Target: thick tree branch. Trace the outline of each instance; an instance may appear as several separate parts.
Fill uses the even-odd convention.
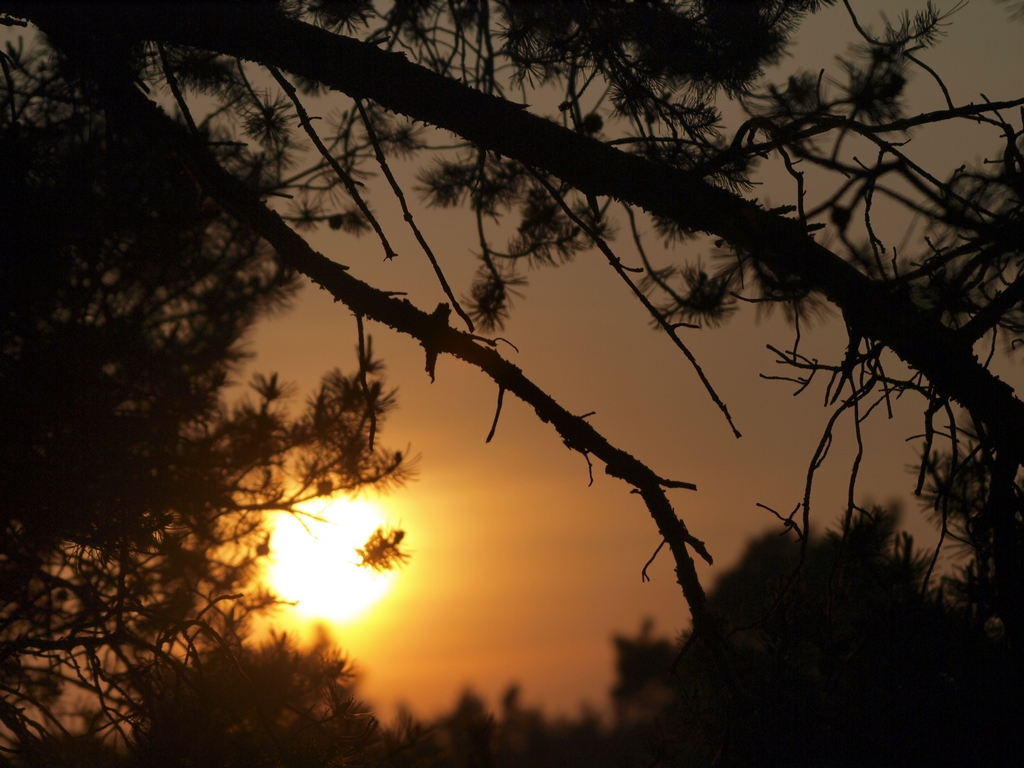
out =
[[[718,235],[781,279],[820,293],[841,309],[852,334],[883,344],[929,380],[937,397],[959,402],[984,426],[999,456],[1024,457],[1024,406],[1009,385],[992,375],[974,354],[972,341],[921,310],[894,283],[873,280],[836,254],[814,241],[802,223],[778,215],[689,173],[634,156],[536,116],[509,101],[480,92],[407,61],[403,56],[284,17],[263,5],[158,5],[60,6],[9,3],[5,6],[58,33],[78,51],[122,50],[139,41],[174,43],[258,61],[320,82],[358,99],[370,99],[397,113],[449,130],[484,150],[509,157],[555,176],[589,196],[606,196],[629,202],[688,228]],[[448,326],[446,310],[430,315],[350,277],[342,267],[313,252],[286,224],[215,163],[206,150],[170,134],[172,124],[149,107],[135,110],[146,131],[178,150],[198,179],[225,208],[258,231],[296,268],[324,286],[355,311],[420,339],[430,361],[444,351],[482,368],[502,387],[518,395],[557,428],[568,446],[605,460],[607,472],[628,481],[639,490],[676,557],[678,577],[694,614],[695,628],[708,639],[718,638],[685,544],[702,548],[677,519],[664,493],[665,482],[632,456],[612,447],[585,423],[565,411],[498,354]]]
[[[449,327],[447,304],[429,314],[402,299],[368,285],[349,274],[347,268],[314,251],[278,214],[270,209],[246,185],[221,167],[197,137],[189,135],[126,81],[108,80],[100,73],[97,77],[108,114],[142,135],[148,136],[187,167],[200,186],[235,219],[246,224],[270,243],[287,264],[313,280],[358,315],[370,318],[419,340],[431,358],[444,351],[483,370],[499,385],[532,406],[540,419],[553,425],[568,447],[604,461],[607,474],[622,479],[638,490],[675,559],[677,579],[690,608],[696,632],[707,642],[722,672],[733,682],[718,625],[707,606],[706,597],[687,547],[691,547],[709,563],[713,560],[702,541],[692,536],[664,493],[666,487],[697,490],[694,484],[664,479],[627,452],[613,446],[583,418],[571,414],[525,376],[520,369],[500,356],[493,348],[479,345],[479,337]],[[73,45],[67,51],[74,56]]]
[[[985,423],[996,442],[1013,447],[1013,453],[1024,456],[1024,406],[1009,385],[992,375],[977,359],[969,342],[914,306],[910,299],[871,279],[831,251],[815,242],[799,222],[765,211],[756,204],[684,172],[631,155],[527,112],[520,105],[480,92],[407,61],[404,56],[288,18],[263,5],[217,4],[114,4],[91,6],[5,3],[8,12],[29,18],[42,27],[62,28],[99,51],[117,33],[127,41],[150,40],[186,45],[273,65],[320,82],[356,98],[372,100],[397,113],[447,129],[489,151],[508,156],[560,178],[586,194],[622,199],[689,228],[720,236],[741,251],[752,254],[780,278],[798,278],[808,289],[820,292],[841,309],[849,326],[862,336],[879,341],[928,378],[939,395],[957,401]]]
[[[181,156],[206,191],[233,216],[253,227],[272,245],[289,265],[306,275],[356,312],[418,339],[430,353],[446,352],[483,370],[499,385],[532,406],[540,419],[553,425],[569,448],[598,457],[606,464],[605,472],[636,487],[675,557],[677,578],[687,600],[698,632],[715,648],[721,643],[715,622],[708,611],[703,590],[686,547],[691,546],[709,563],[713,560],[702,542],[691,535],[675,512],[664,491],[664,486],[697,490],[694,484],[664,479],[627,452],[613,446],[584,419],[570,413],[525,376],[520,369],[500,356],[495,350],[479,345],[473,335],[455,329],[439,321],[440,312],[428,313],[352,277],[343,266],[312,250],[278,215],[260,202],[245,186],[217,165],[204,148],[192,147],[176,125],[150,107],[146,116],[141,108],[134,112],[146,122],[145,128]]]

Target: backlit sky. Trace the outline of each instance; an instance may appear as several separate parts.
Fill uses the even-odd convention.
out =
[[[582,701],[603,709],[613,678],[612,634],[634,634],[645,616],[670,635],[688,627],[689,616],[665,552],[651,569],[652,583],[641,583],[640,570],[660,540],[641,501],[596,465],[591,488],[584,458],[565,449],[556,433],[513,396],[507,396],[495,439],[485,446],[498,390],[482,373],[442,356],[434,385],[425,374],[422,350],[413,340],[371,323],[369,330],[399,392],[399,407],[381,434],[386,445],[420,454],[418,480],[375,502],[406,529],[413,556],[388,595],[361,619],[339,629],[337,635],[363,671],[360,693],[387,715],[400,700],[425,716],[450,706],[463,688],[472,687],[493,704],[510,682],[520,683],[525,701],[555,713],[574,713]],[[768,343],[788,348],[792,335],[778,315],[759,322],[752,308],[741,312],[726,328],[687,332],[685,338],[745,435],[736,441],[686,362],[665,337],[651,330],[643,310],[598,253],[588,253],[566,267],[535,272],[503,335],[520,349],[498,348],[570,411],[596,413],[590,420],[605,436],[667,477],[697,483],[698,492],[672,491],[678,513],[715,556],[714,568],[697,563],[706,586],[738,559],[747,541],[777,524],[757,501],[787,512],[801,499],[808,462],[827,418],[821,385],[794,399],[790,384],[760,380],[758,373],[776,373]],[[1024,56],[1019,41],[1024,25],[1010,21],[1007,6],[974,0],[953,17],[944,43],[920,55],[943,75],[956,104],[1022,95]],[[323,291],[304,289],[292,311],[261,323],[249,341],[256,356],[246,371],[278,371],[307,394],[327,369],[355,367],[355,320]],[[354,275],[384,289],[408,292],[411,301],[428,310],[444,298],[428,264],[403,225],[397,203],[379,188],[370,199],[400,257],[382,264],[378,241],[327,231],[310,236],[313,247],[350,266]],[[911,499],[914,444],[903,441],[920,430],[921,402],[907,401],[890,423],[880,414],[865,425],[866,451],[857,500],[905,499],[905,522],[923,544],[935,541]],[[475,266],[473,222],[467,211],[441,211],[415,206],[416,216],[458,295],[466,292]],[[839,76],[835,60],[855,34],[841,4],[804,24],[794,54],[771,73],[778,82],[798,66]],[[841,421],[834,450],[816,478],[812,513],[819,531],[833,522],[843,509],[854,446],[849,419]],[[931,143],[919,142],[917,153],[941,178],[962,162],[976,162],[996,145],[994,134],[972,144],[971,128],[961,124]],[[841,356],[843,338],[834,313],[802,342],[830,361]],[[942,94],[931,79],[919,72],[910,85],[912,109],[941,109]],[[879,7],[895,20],[903,3],[852,3],[863,23],[880,30]],[[792,202],[788,187],[769,182],[758,194],[773,205]],[[896,218],[881,222],[887,242],[898,242],[910,221]],[[628,264],[637,260],[622,227],[615,245]]]

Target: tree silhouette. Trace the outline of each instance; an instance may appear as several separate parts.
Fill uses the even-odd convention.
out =
[[[1006,714],[1020,707],[1009,648],[977,612],[977,604],[956,594],[964,580],[950,575],[940,589],[924,585],[931,554],[915,548],[912,537],[898,531],[898,511],[877,508],[860,511],[805,549],[802,579],[779,604],[779,593],[802,554],[794,540],[769,534],[751,544],[739,566],[720,580],[708,598],[714,610],[728,620],[737,673],[757,708],[734,707],[704,653],[684,654],[675,664],[672,677],[679,685],[675,709],[667,707],[664,714],[678,743],[670,746],[709,761],[717,753],[720,764],[858,765],[879,763],[953,765],[980,760],[994,764],[1012,762],[1020,741]],[[709,735],[703,744],[678,735],[697,732]]]
[[[802,553],[799,541],[770,532],[750,542],[743,558],[708,591],[709,606],[727,625],[728,655],[738,684],[749,696],[740,706],[716,669],[710,653],[684,633],[681,644],[656,636],[648,620],[636,636],[615,636],[616,682],[611,691],[615,720],[603,724],[594,717],[554,720],[521,706],[517,687],[508,690],[499,712],[491,713],[472,693],[466,693],[451,712],[431,722],[426,734],[406,749],[429,764],[522,766],[777,765],[915,765],[1012,764],[1021,746],[1013,715],[1020,708],[1020,692],[1005,673],[1011,666],[1007,647],[976,613],[972,602],[948,594],[964,584],[963,578],[947,577],[943,589],[922,589],[931,554],[915,548],[912,538],[898,530],[899,510],[876,507],[862,512],[806,545],[801,582],[778,598]]]
[[[965,541],[971,562],[962,597],[1002,639],[1012,679],[1020,680],[1024,623],[1024,537],[1018,470],[1024,458],[1024,405],[978,354],[1002,340],[1013,348],[1022,327],[1020,270],[1021,132],[1005,115],[1024,101],[955,105],[938,75],[916,53],[937,44],[944,18],[931,6],[872,37],[849,12],[863,43],[844,64],[846,79],[827,88],[817,75],[796,72],[781,87],[762,82],[762,67],[779,60],[800,20],[824,4],[807,0],[671,3],[397,2],[384,13],[367,2],[64,7],[4,2],[0,8],[41,28],[112,127],[198,184],[216,212],[269,242],[287,268],[310,277],[361,318],[373,319],[421,341],[431,377],[439,354],[450,354],[486,372],[498,386],[498,411],[506,391],[520,397],[573,448],[639,493],[672,554],[698,639],[731,696],[723,707],[755,706],[695,570],[691,551],[710,561],[708,549],[675,513],[664,489],[695,487],[669,478],[607,441],[587,421],[561,406],[498,353],[495,340],[475,333],[500,329],[516,292],[523,290],[522,264],[559,263],[595,247],[692,365],[738,438],[728,411],[679,335],[682,324],[725,322],[743,300],[782,306],[795,326],[793,348],[777,352],[801,390],[818,374],[830,377],[826,399],[834,414],[811,461],[803,501],[781,522],[800,542],[794,570],[781,586],[776,612],[810,567],[810,490],[840,415],[850,412],[856,424],[899,395],[921,396],[924,436],[917,492],[927,500],[946,538]],[[401,153],[417,157],[427,198],[437,206],[468,205],[477,216],[479,273],[462,308],[407,207],[406,216],[450,300],[429,312],[363,282],[312,249],[296,230],[322,222],[353,233],[374,231],[386,258],[394,253],[358,179],[375,167],[407,206],[387,159]],[[988,127],[999,155],[989,164],[963,166],[945,180],[917,163],[905,148],[910,136],[958,119]],[[646,259],[635,210],[645,210],[669,241],[710,234],[723,253],[715,269],[690,261],[658,269]],[[849,342],[832,363],[805,356],[799,348],[801,322],[825,303],[841,311]],[[770,210],[747,198],[756,162],[776,157],[792,178],[792,204]],[[878,237],[871,217],[887,203],[925,222],[926,237],[899,253]],[[913,69],[936,79],[948,102],[942,110],[907,116],[902,94]],[[612,247],[614,203],[621,203],[643,265],[635,279]],[[540,117],[515,98],[545,85],[564,94],[556,121]],[[720,91],[736,97],[748,112],[745,121],[727,138],[712,99]],[[329,89],[345,97],[331,122],[314,125],[307,104],[320,104]],[[518,229],[503,249],[495,245],[489,221],[512,211],[519,215]],[[855,536],[864,513],[853,501],[859,452],[839,541]],[[282,178],[289,151],[306,139],[316,151],[309,166]],[[423,123],[457,136],[459,147],[432,151]],[[241,136],[260,147],[258,162],[241,163],[231,150]],[[198,124],[191,113],[197,94],[213,100],[214,108]],[[263,202],[268,190],[294,195],[280,213]],[[805,168],[814,169],[830,188],[810,196]],[[927,597],[937,551],[925,565],[919,590]],[[5,99],[15,121],[29,94]],[[180,111],[184,125],[173,120],[153,98]],[[452,311],[469,331],[452,327]]]
[[[164,754],[168,764],[178,764],[158,742],[167,702],[214,685],[218,675],[248,678],[237,666],[270,667],[269,651],[242,650],[248,615],[276,598],[252,579],[266,550],[265,512],[300,512],[297,505],[316,496],[402,481],[408,471],[402,455],[373,444],[375,432],[394,403],[367,341],[357,374],[329,373],[302,413],[289,416],[284,403],[288,388],[275,376],[254,378],[252,396],[229,408],[220,396],[242,354],[239,342],[254,320],[289,301],[295,277],[250,230],[210,205],[184,170],[110,124],[83,90],[38,57],[11,57],[0,134],[0,278],[2,301],[0,505],[0,644],[4,695],[0,711],[9,745],[31,760],[78,743],[52,739],[81,717],[88,735],[118,730],[141,750]],[[346,668],[336,659],[317,671],[296,669],[317,682],[290,705],[310,708],[327,678],[334,685]],[[368,565],[387,567],[403,557],[397,531],[363,555]],[[238,169],[258,167],[259,158],[235,154]],[[279,725],[281,702],[260,715]],[[322,727],[353,720],[344,712]],[[332,693],[332,712],[344,702]]]

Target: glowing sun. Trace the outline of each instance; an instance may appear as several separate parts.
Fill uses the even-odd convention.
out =
[[[288,514],[277,515],[272,524],[270,563],[267,576],[269,584],[282,599],[296,602],[296,610],[309,617],[317,617],[341,622],[356,618],[385,595],[392,585],[396,573],[377,573],[357,565],[359,559],[354,549],[365,545],[369,536],[386,521],[375,508],[363,500],[352,500],[342,497],[303,504],[303,511],[320,518],[323,522],[307,517],[300,519]]]

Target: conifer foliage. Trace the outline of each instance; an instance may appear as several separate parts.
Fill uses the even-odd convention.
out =
[[[109,123],[84,88],[47,56],[8,57],[10,85],[0,123],[2,336],[0,409],[0,527],[0,642],[4,694],[0,719],[19,753],[30,761],[62,748],[54,735],[70,730],[132,737],[142,753],[152,749],[164,718],[187,717],[186,690],[209,708],[213,678],[253,679],[237,666],[268,667],[272,650],[242,649],[249,613],[271,606],[275,597],[252,579],[265,552],[267,511],[292,511],[313,497],[399,482],[408,474],[401,455],[370,442],[394,401],[367,346],[364,370],[351,375],[331,372],[301,414],[288,414],[286,386],[275,376],[255,376],[249,396],[229,407],[221,395],[243,353],[239,342],[256,318],[284,306],[294,292],[295,276],[248,227],[226,216],[204,196],[184,170]],[[348,669],[338,658],[317,668],[315,653],[293,671],[282,668],[282,703],[313,708],[323,681],[342,686]],[[369,556],[372,563],[402,555],[394,541]],[[262,158],[235,153],[236,168],[258,167]],[[299,698],[287,689],[305,676],[315,683]],[[277,656],[290,658],[282,638]],[[264,170],[265,188],[278,183]],[[220,734],[238,726],[229,719]]]
[[[291,506],[302,497],[399,480],[407,462],[375,444],[379,422],[391,403],[366,343],[355,376],[330,375],[304,415],[287,418],[280,403],[287,390],[275,377],[258,379],[255,401],[228,412],[216,400],[248,323],[286,298],[295,273],[305,274],[355,313],[418,339],[431,377],[439,354],[449,354],[485,372],[505,392],[526,401],[566,444],[641,496],[672,557],[694,624],[688,647],[722,688],[692,694],[718,754],[766,761],[776,735],[759,709],[764,653],[815,696],[816,673],[845,686],[851,680],[824,668],[843,632],[805,624],[800,654],[780,657],[790,637],[770,621],[795,609],[857,624],[859,614],[837,612],[833,597],[885,602],[866,585],[883,569],[888,590],[939,633],[959,633],[1011,681],[1024,680],[1024,518],[1019,471],[1024,459],[1024,403],[989,367],[999,348],[1014,356],[1024,327],[1021,210],[1024,179],[1019,100],[954,104],[939,72],[921,59],[951,20],[930,3],[873,33],[842,3],[861,42],[844,57],[838,81],[798,70],[780,84],[766,80],[809,15],[833,3],[802,0],[552,2],[399,0],[386,7],[360,0],[282,0],[268,3],[69,5],[0,2],[5,24],[31,23],[47,35],[48,58],[37,61],[11,48],[3,57],[3,347],[4,429],[18,438],[3,445],[4,611],[5,723],[19,749],[28,749],[65,680],[92,693],[101,719],[135,745],[145,731],[138,669],[154,680],[168,664],[183,681],[198,658],[230,645],[230,630],[266,596],[228,597],[249,574],[263,509]],[[777,353],[799,392],[825,377],[831,418],[809,465],[802,502],[780,520],[798,554],[759,621],[768,634],[737,647],[735,614],[707,598],[691,558],[712,559],[708,545],[677,516],[665,489],[695,487],[616,447],[500,355],[495,338],[526,286],[526,268],[560,264],[594,249],[692,367],[735,436],[741,431],[680,335],[680,327],[724,324],[747,302],[781,308],[795,328],[793,344]],[[810,487],[843,413],[858,425],[900,397],[918,398],[924,434],[916,490],[941,531],[940,548],[957,541],[964,570],[936,594],[938,549],[922,560],[854,499],[859,452],[827,579],[822,580],[811,535]],[[365,283],[311,248],[301,233],[317,226],[377,239],[384,259],[396,254],[373,208],[371,176],[397,201],[449,301],[429,311]],[[451,287],[391,166],[396,160],[417,163],[420,194],[429,206],[467,206],[475,217],[476,280]],[[917,135],[959,120],[989,132],[950,175],[921,166],[907,146]],[[801,323],[827,305],[840,311],[848,339],[830,360],[808,357],[799,349]],[[755,199],[758,164],[776,163],[792,180],[787,204],[770,210]],[[930,112],[909,113],[905,93],[912,74],[935,80],[946,104]],[[382,530],[362,551],[379,566],[403,562],[400,532]],[[909,247],[885,241],[876,225],[882,211],[920,224]],[[643,216],[672,251],[669,265],[649,258]],[[867,569],[844,565],[840,553],[882,541]],[[715,98],[734,97],[746,114],[738,126],[724,126]],[[694,260],[684,243],[707,235],[716,245],[712,264]],[[529,106],[542,91],[560,94],[552,117]],[[642,266],[628,266],[616,237],[624,231]],[[931,679],[909,683],[908,696],[928,697]],[[825,603],[800,591],[814,583],[827,592]],[[977,678],[946,671],[951,686]],[[333,698],[318,713],[342,711]]]

